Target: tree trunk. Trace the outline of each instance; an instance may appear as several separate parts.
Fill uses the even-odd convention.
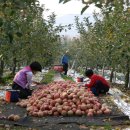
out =
[[[4,70],[4,60],[1,60],[0,63],[0,80],[2,78]]]
[[[104,68],[105,68],[103,65],[102,71],[102,75],[104,78],[104,70],[105,72]]]
[[[12,74],[15,75],[16,69],[16,62],[17,64],[16,58],[13,58],[13,65]]]
[[[18,66],[18,70],[20,70],[20,63],[18,63],[17,68]]]
[[[25,63],[26,63],[27,66],[28,64],[29,66],[30,62],[28,59]]]
[[[114,75],[114,68],[112,68],[110,76],[110,82],[112,83]]]
[[[127,59],[126,68],[125,81],[125,88],[128,88],[129,82],[129,61]]]
[[[116,70],[114,73],[114,84],[116,81]]]
[[[130,72],[129,75],[129,82],[128,87],[130,90]]]

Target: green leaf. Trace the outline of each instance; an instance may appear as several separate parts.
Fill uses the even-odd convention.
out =
[[[94,2],[96,3],[101,1],[97,0],[93,0],[93,2]]]
[[[59,0],[59,3],[63,2],[65,0]]]
[[[1,53],[0,58],[2,58],[3,54],[2,55]]]
[[[4,3],[8,0],[0,0],[0,3]]]
[[[22,35],[22,33],[18,32],[15,34],[19,37],[23,36]]]
[[[13,16],[15,14],[16,10],[11,10],[10,15],[11,16]]]
[[[109,12],[113,11],[112,10],[112,7],[109,7]]]
[[[82,14],[83,14],[85,10],[89,7],[87,4],[86,6],[82,8],[81,13]]]
[[[67,3],[68,2],[72,0],[64,0],[63,4]]]
[[[0,18],[0,28],[3,24],[3,20],[4,19]]]
[[[26,7],[23,1],[17,0],[18,1],[14,1],[15,7],[15,8],[20,9],[22,9]]]
[[[13,41],[13,34],[12,33],[8,33],[9,41],[11,44]]]
[[[96,4],[96,7],[101,8],[102,8],[102,4]]]

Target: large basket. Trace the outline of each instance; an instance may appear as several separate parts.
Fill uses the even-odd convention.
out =
[[[59,72],[63,72],[63,65],[54,65],[53,68],[54,70]]]

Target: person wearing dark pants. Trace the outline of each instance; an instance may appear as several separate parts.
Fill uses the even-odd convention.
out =
[[[64,75],[67,75],[68,68],[68,64],[66,63],[63,64]]]
[[[68,61],[69,63],[68,51],[66,51],[66,52],[63,56],[61,60],[61,62],[63,66],[64,75],[67,75],[68,69]]]
[[[109,91],[109,87],[105,85],[99,80],[97,80],[94,86],[91,87],[91,89],[92,93],[96,96],[99,96],[101,94],[105,94]]]
[[[19,93],[19,98],[22,99],[27,99],[27,97],[32,95],[32,90],[26,88],[24,89],[16,83],[14,81],[12,88],[14,90],[20,90]]]
[[[40,63],[36,62],[32,62],[29,66],[24,67],[24,68],[17,72],[13,80],[13,82],[12,89],[15,90],[19,90],[19,98],[24,99],[25,99],[32,94],[32,90],[30,90],[30,85],[31,85],[33,81],[32,80],[32,76],[35,75],[39,70],[41,73],[42,69],[42,65],[41,67]],[[33,82],[36,84],[37,84],[37,82]]]
[[[89,69],[85,71],[85,76],[86,76],[90,79],[90,83],[85,85],[88,89],[90,89],[95,96],[99,96],[101,94],[105,94],[109,91],[110,85],[109,84],[105,79],[105,78],[99,75],[93,73],[93,70]]]

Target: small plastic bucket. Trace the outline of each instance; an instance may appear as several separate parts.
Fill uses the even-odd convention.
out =
[[[17,102],[19,99],[19,91],[17,90],[6,90],[5,95],[5,101],[10,102]]]
[[[84,77],[77,77],[77,82],[83,82]]]

